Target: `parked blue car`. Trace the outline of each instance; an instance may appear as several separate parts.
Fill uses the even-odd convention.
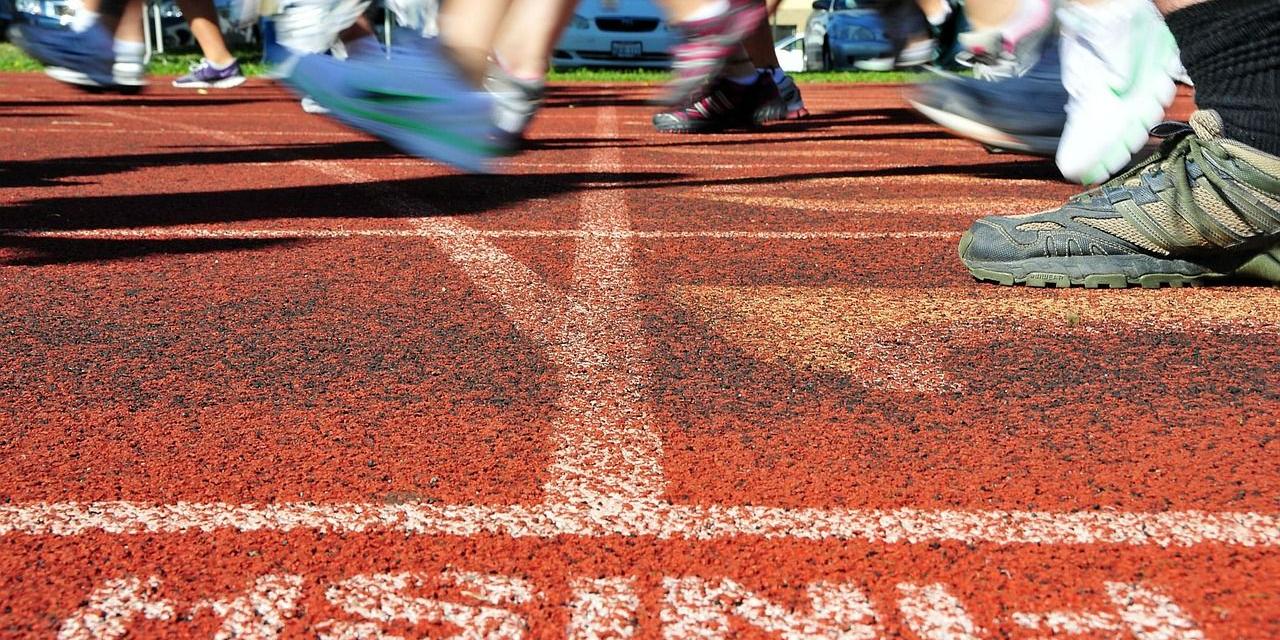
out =
[[[875,8],[875,0],[816,0],[812,5],[814,11],[810,16],[805,29],[805,61],[807,70],[833,70],[853,67],[856,61],[893,55],[893,46],[884,33],[884,25]]]

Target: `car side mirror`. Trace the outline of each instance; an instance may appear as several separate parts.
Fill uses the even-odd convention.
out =
[[[812,4],[812,9],[820,11],[826,11],[830,10],[834,0],[815,0]]]

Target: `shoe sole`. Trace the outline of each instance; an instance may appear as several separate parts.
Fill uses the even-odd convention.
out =
[[[240,86],[248,79],[242,75],[237,77],[229,78],[210,83],[209,82],[191,83],[181,83],[174,81],[171,85],[176,88],[193,89],[208,88],[219,89],[228,89]]]
[[[421,114],[411,117],[401,114],[389,116],[376,112],[377,106],[362,103],[333,92],[319,78],[331,75],[331,64],[345,64],[317,54],[299,58],[286,82],[301,94],[309,95],[320,105],[330,109],[328,116],[355,128],[378,137],[395,147],[409,154],[442,162],[469,172],[486,173],[493,171],[490,160],[502,150],[490,142],[478,142],[476,138],[456,132]],[[492,104],[486,93],[477,93],[478,98],[450,101],[456,109],[470,109],[473,114],[485,114],[474,118],[476,124],[488,128],[491,124],[488,115],[492,110]],[[442,118],[457,126],[460,122],[455,117]]]
[[[1021,285],[1040,288],[1048,287],[1061,288],[1073,287],[1118,289],[1134,286],[1149,288],[1200,286],[1224,280],[1239,280],[1280,284],[1280,242],[1224,269],[1217,269],[1196,263],[1145,256],[1086,256],[1066,258],[1039,258],[1009,263],[984,263],[965,259],[964,255],[973,237],[967,231],[958,243],[961,260],[976,280],[1007,286]]]
[[[1053,157],[1058,147],[1059,138],[1047,136],[1016,136],[977,121],[929,106],[914,100],[908,100],[912,107],[932,121],[958,135],[978,142],[987,147],[1020,152],[1038,156]]]

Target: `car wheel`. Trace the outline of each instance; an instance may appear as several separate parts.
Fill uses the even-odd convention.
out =
[[[822,71],[833,71],[835,68],[834,60],[831,53],[829,45],[827,40],[824,39],[822,51]]]

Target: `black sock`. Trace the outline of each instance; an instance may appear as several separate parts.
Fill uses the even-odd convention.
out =
[[[1214,109],[1223,117],[1227,136],[1271,154],[1280,156],[1280,0],[1211,0],[1178,10],[1166,16],[1166,21],[1180,48],[1182,60],[1195,86],[1197,106],[1202,109]]]

